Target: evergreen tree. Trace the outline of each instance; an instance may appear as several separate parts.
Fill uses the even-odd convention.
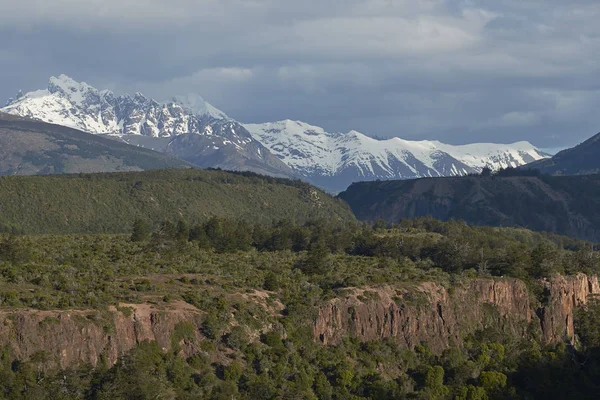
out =
[[[182,242],[187,242],[189,239],[190,234],[190,230],[189,226],[185,220],[181,219],[179,219],[177,225],[177,227],[176,240]]]
[[[149,224],[144,220],[140,218],[136,218],[134,222],[131,237],[131,242],[138,242],[145,241],[149,236],[151,232],[151,228]]]
[[[330,251],[326,243],[323,239],[320,238],[311,243],[311,244],[304,261],[302,263],[301,269],[304,273],[309,274],[321,274],[325,271],[330,255]]]

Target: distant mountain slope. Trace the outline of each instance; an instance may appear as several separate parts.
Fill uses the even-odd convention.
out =
[[[378,140],[355,131],[347,133],[328,133],[324,129],[301,122],[287,120],[274,123],[250,124],[245,125],[255,139],[261,142],[274,154],[287,164],[299,175],[317,184],[339,191],[356,181],[383,179],[409,179],[421,177],[457,176],[480,172],[485,166],[495,170],[508,167],[516,167],[548,156],[526,141],[512,144],[490,144],[484,143],[455,146],[445,144],[438,141],[410,141],[397,138]]]
[[[330,133],[321,128],[297,121],[288,120],[261,124],[243,124],[230,118],[198,96],[176,97],[165,103],[160,103],[141,94],[116,96],[111,92],[98,90],[87,84],[77,82],[64,75],[50,78],[47,89],[17,95],[1,111],[78,128],[91,133],[108,134],[129,143],[164,152],[205,167],[246,170],[277,176],[298,177],[333,192],[339,192],[355,181],[368,180],[408,179],[420,177],[457,176],[480,172],[485,166],[495,170],[505,167],[516,167],[548,156],[527,142],[508,144],[473,144],[461,146],[447,145],[437,141],[409,141],[398,138],[377,140],[355,131],[344,133]]]
[[[369,182],[355,183],[338,196],[349,204],[360,220],[374,220],[382,218],[394,222],[404,218],[431,216],[439,220],[460,219],[476,225],[505,226],[525,227],[534,230],[547,231],[582,239],[600,241],[600,174],[574,177],[528,176],[498,177],[484,177],[428,178],[405,181]]]
[[[83,82],[77,82],[64,75],[50,78],[47,89],[17,95],[1,111],[74,128],[96,134],[109,134],[126,142],[159,151],[165,151],[173,156],[187,160],[200,166],[226,169],[245,170],[276,176],[289,177],[293,175],[291,169],[275,157],[249,134],[242,125],[228,118],[226,114],[211,105],[198,96],[178,97],[164,104],[148,98],[141,94],[116,96],[110,91],[101,91]],[[179,136],[192,133],[199,136],[180,141]],[[182,148],[181,142],[190,147]]]
[[[109,138],[120,140],[130,144],[147,148],[167,154],[189,162],[203,168],[217,168],[235,171],[249,171],[276,177],[295,177],[294,171],[285,164],[258,142],[252,139],[247,131],[238,123],[232,120],[213,120],[210,125],[206,127],[206,134],[185,134],[162,138],[149,137],[140,135],[108,135]]]
[[[537,169],[546,174],[557,175],[576,175],[600,173],[600,133],[575,147],[561,151],[551,158],[537,161],[524,166],[523,168]]]
[[[176,220],[182,218],[192,223],[206,220],[212,216],[229,217],[254,223],[268,223],[274,220],[289,219],[301,223],[311,219],[324,219],[342,221],[355,221],[353,214],[345,203],[303,182],[261,176],[249,173],[234,173],[212,170],[173,169],[141,172],[39,176],[0,176],[0,231],[23,231],[27,233],[113,233],[128,232],[136,218],[144,218],[150,221]]]
[[[167,168],[193,168],[193,164],[149,150],[132,146],[66,127],[0,113],[0,175],[22,175],[93,172],[134,171]]]

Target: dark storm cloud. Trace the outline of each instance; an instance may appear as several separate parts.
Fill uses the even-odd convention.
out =
[[[596,115],[600,102],[600,90],[597,77],[600,71],[600,30],[597,23],[600,7],[597,1],[518,0],[445,0],[175,0],[169,1],[99,0],[0,0],[0,95],[8,98],[18,89],[31,90],[44,86],[48,76],[64,73],[102,88],[107,87],[119,92],[140,91],[162,100],[179,93],[196,92],[240,121],[259,122],[288,118],[299,119],[336,131],[359,130],[375,136],[399,136],[411,139],[437,139],[451,143],[529,140],[542,147],[569,145],[595,133],[599,125]]]

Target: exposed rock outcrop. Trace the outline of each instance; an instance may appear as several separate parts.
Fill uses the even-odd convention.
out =
[[[487,327],[493,327],[508,335],[523,337],[533,331],[550,344],[574,337],[573,316],[577,307],[600,293],[598,278],[581,274],[567,277],[557,276],[542,283],[546,289],[543,305],[533,298],[523,281],[511,278],[483,279],[467,280],[448,289],[436,283],[428,282],[417,285],[401,284],[373,288],[347,289],[345,295],[331,300],[321,306],[314,324],[314,339],[326,345],[336,344],[348,335],[367,341],[391,338],[410,349],[424,342],[436,353],[454,345],[459,345],[468,334]],[[27,360],[39,354],[48,361],[44,363],[46,368],[64,368],[79,364],[96,365],[102,360],[111,365],[139,343],[146,340],[155,341],[165,350],[177,344],[182,356],[188,357],[200,351],[202,312],[187,303],[179,301],[160,307],[149,304],[126,305],[120,309],[111,308],[105,311],[89,310],[40,311],[27,309],[19,310],[0,310],[0,346],[9,345],[17,358]],[[177,337],[178,324],[185,324],[185,337]]]
[[[173,334],[180,322],[191,323],[198,328],[202,317],[198,310],[184,302],[175,302],[166,309],[161,310],[148,304],[128,305],[120,311],[112,308],[107,311],[80,310],[46,311],[25,310],[21,311],[0,311],[0,345],[9,345],[18,359],[29,359],[37,353],[43,353],[49,367],[65,368],[77,364],[87,364],[96,365],[102,359],[109,365],[114,364],[120,356],[126,353],[136,345],[146,340],[157,342],[160,347],[166,350],[172,347]],[[194,329],[195,340],[180,340],[181,354],[186,357],[198,352],[198,344],[203,339],[198,329]]]
[[[459,344],[466,335],[488,326],[495,326],[508,334],[523,336],[531,329],[541,329],[542,338],[550,344],[573,336],[573,315],[577,305],[586,303],[590,295],[600,294],[600,289],[597,278],[581,274],[570,277],[558,276],[544,283],[547,290],[547,304],[540,307],[533,303],[530,294],[522,281],[515,279],[477,279],[448,290],[438,284],[424,283],[412,288],[393,287],[389,286],[375,289],[353,289],[345,297],[333,299],[320,308],[314,327],[314,339],[326,344],[335,344],[348,334],[363,341],[393,338],[410,349],[425,341],[433,351],[440,351],[450,346]]]
[[[590,297],[596,296],[600,294],[600,287],[597,276],[587,276],[579,273],[579,275],[566,277],[561,276],[557,276],[545,283],[547,291],[547,304],[538,310],[543,336],[546,341],[550,343],[557,342],[566,338],[571,340],[574,336],[574,311],[580,304],[586,304]]]

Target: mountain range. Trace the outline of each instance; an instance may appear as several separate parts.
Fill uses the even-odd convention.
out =
[[[66,76],[50,78],[47,89],[17,95],[0,111],[64,126],[95,134],[104,134],[111,138],[138,146],[167,153],[172,156],[194,163],[202,167],[210,167],[234,170],[248,170],[269,175],[287,177],[292,176],[292,171],[251,136],[241,125],[199,98],[187,97],[161,104],[140,94],[116,96],[109,90],[100,91],[85,83],[79,83]],[[193,137],[186,134],[193,133]]]
[[[354,181],[367,180],[411,179],[420,177],[457,176],[480,172],[484,167],[495,169],[520,166],[549,156],[527,142],[508,144],[472,144],[460,146],[447,145],[437,141],[410,141],[397,138],[378,140],[356,131],[345,133],[331,133],[303,122],[289,120],[259,124],[242,124],[197,96],[176,97],[162,104],[141,94],[118,96],[107,90],[99,90],[83,82],[78,82],[64,75],[50,78],[47,89],[19,94],[0,111],[78,129],[89,133],[106,135],[113,139],[165,153],[200,166],[236,170],[247,170],[269,175],[302,179],[333,192],[341,191]]]
[[[67,173],[134,171],[173,168],[194,168],[194,165],[170,156],[146,149],[132,146],[63,126],[43,122],[0,112],[0,175],[31,175]]]
[[[396,137],[385,140],[375,139],[356,131],[345,133],[329,133],[318,127],[301,122],[288,120],[274,123],[256,124],[245,124],[246,129],[259,141],[303,178],[317,185],[338,191],[343,190],[353,182],[358,181],[401,179],[411,179],[421,177],[458,176],[481,172],[484,167],[495,169],[520,166],[546,157],[546,155],[528,142],[520,142],[512,144],[494,144],[484,143],[455,146],[445,144],[438,141],[408,141]]]

